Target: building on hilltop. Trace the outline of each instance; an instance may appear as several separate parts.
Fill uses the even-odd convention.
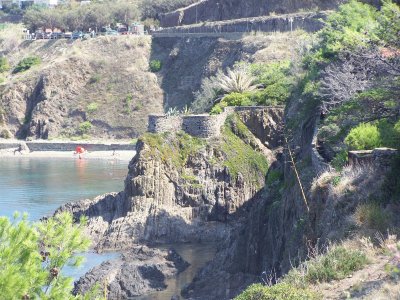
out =
[[[2,9],[6,7],[10,7],[14,5],[19,6],[17,7],[24,8],[33,5],[38,5],[48,7],[54,7],[66,1],[62,0],[0,0],[0,9]]]

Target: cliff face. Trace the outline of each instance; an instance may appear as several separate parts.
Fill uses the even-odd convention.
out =
[[[72,211],[76,217],[83,215],[89,216],[88,230],[97,248],[112,249],[129,248],[136,243],[147,241],[156,242],[193,242],[222,240],[228,236],[231,228],[237,226],[237,222],[229,222],[240,218],[240,209],[261,190],[264,184],[264,177],[268,168],[268,161],[262,151],[267,151],[263,145],[236,116],[232,115],[226,122],[220,137],[204,140],[180,133],[175,135],[163,134],[145,134],[137,143],[137,154],[130,163],[128,175],[125,181],[125,190],[121,193],[101,196],[93,200],[85,200],[75,203],[68,204],[60,209]],[[280,126],[282,119],[276,119],[269,126]],[[260,118],[260,124],[265,123],[267,128],[268,119]],[[281,113],[277,112],[275,116],[282,116],[282,108]]]
[[[179,9],[173,12],[160,15],[160,22],[162,27],[168,27],[193,24],[209,21],[218,21],[234,19],[255,17],[269,15],[272,13],[277,14],[283,14],[296,12],[302,10],[323,10],[334,9],[344,1],[338,0],[322,0],[302,1],[286,0],[282,1],[274,0],[254,0],[250,1],[228,0],[217,1],[213,0],[203,0],[184,8]]]
[[[84,41],[52,40],[23,41],[16,50],[5,54],[12,67],[25,57],[36,56],[41,59],[41,63],[24,72],[14,74],[10,71],[4,84],[0,85],[0,113],[2,120],[3,131],[18,138],[68,138],[84,134],[101,138],[128,138],[138,136],[146,130],[147,115],[151,112],[155,113],[163,111],[163,96],[155,74],[148,70],[151,47],[150,37],[124,37],[101,37]],[[79,126],[84,122],[91,122],[91,128],[83,128]]]

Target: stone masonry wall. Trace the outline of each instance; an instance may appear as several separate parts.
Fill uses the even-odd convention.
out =
[[[164,115],[150,115],[149,120],[148,131],[152,133],[162,133],[167,132],[174,133],[181,130],[193,136],[204,138],[209,138],[219,136],[222,126],[226,120],[227,116],[235,112],[242,114],[243,112],[268,114],[273,113],[274,110],[281,110],[283,114],[284,107],[248,106],[245,107],[229,107],[225,108],[223,113],[216,115],[203,114],[199,115],[168,116]]]
[[[149,115],[148,120],[148,131],[154,133],[175,132],[181,130],[182,126],[182,117],[178,116],[156,115]]]

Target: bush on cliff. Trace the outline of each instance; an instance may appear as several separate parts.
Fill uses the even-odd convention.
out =
[[[279,283],[272,286],[264,286],[260,284],[254,284],[248,287],[245,291],[235,298],[235,300],[309,300],[320,299],[320,297],[314,292],[308,289],[301,289],[291,285],[283,283]]]
[[[83,258],[74,254],[87,250],[90,242],[83,234],[83,226],[86,220],[82,218],[78,225],[74,224],[72,215],[65,212],[41,222],[33,223],[28,221],[25,214],[22,218],[17,214],[10,220],[5,217],[0,217],[0,291],[2,299],[98,299],[94,293],[83,296],[73,296],[71,292],[73,279],[63,275],[62,270],[65,265],[78,266]]]
[[[345,142],[351,150],[371,150],[375,148],[381,147],[385,147],[400,148],[400,120],[395,125],[384,119],[370,123],[361,123],[357,126],[350,130],[349,134],[345,137]]]
[[[30,56],[32,57],[27,57],[21,60],[14,69],[13,71],[14,75],[16,73],[23,72],[27,70],[36,65],[38,65],[41,63],[41,59],[40,58],[35,56]]]
[[[10,68],[9,64],[6,57],[2,56],[0,56],[0,73],[7,72]]]

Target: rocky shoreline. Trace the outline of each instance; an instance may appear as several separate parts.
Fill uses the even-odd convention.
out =
[[[152,248],[142,245],[138,245],[122,253],[119,258],[107,261],[89,271],[75,283],[74,290],[74,294],[84,293],[88,291],[97,283],[103,288],[104,283],[107,285],[107,294],[110,299],[126,299],[162,290],[166,288],[165,280],[173,277],[186,269],[190,265],[173,249],[164,250]]]

